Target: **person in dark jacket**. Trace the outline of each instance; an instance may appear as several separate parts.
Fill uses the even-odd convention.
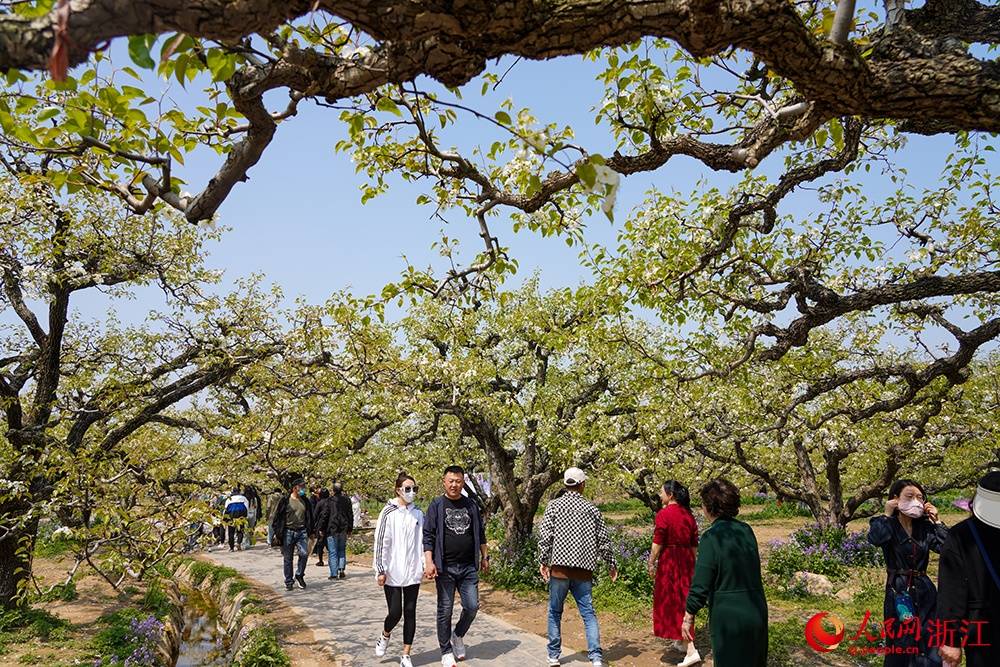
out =
[[[319,520],[323,509],[324,505],[330,497],[330,490],[323,488],[315,491],[313,496],[314,508],[314,515],[316,519],[316,529],[312,537],[315,537],[315,544],[312,550],[313,554],[318,556],[317,566],[324,566],[323,553],[327,546],[323,531],[323,523]]]
[[[283,497],[276,508],[272,524],[272,541],[283,546],[283,562],[286,590],[293,590],[293,582],[297,582],[302,589],[306,588],[304,575],[308,559],[308,536],[314,532],[315,526],[312,503],[309,498],[305,480],[299,476],[292,481],[289,494]],[[298,552],[298,564],[293,580],[293,558]]]
[[[328,549],[329,579],[345,578],[346,562],[346,548],[347,540],[353,529],[353,509],[350,499],[344,495],[342,483],[338,481],[333,483],[333,495],[322,501],[317,512],[317,521],[318,531],[325,537],[324,541]]]
[[[902,652],[886,653],[884,660],[885,667],[930,667],[942,664],[937,648],[931,645],[934,627],[938,593],[926,572],[931,551],[940,553],[941,547],[948,535],[948,529],[940,522],[936,507],[928,502],[923,487],[915,480],[904,479],[895,481],[891,487],[883,515],[871,518],[867,541],[882,548],[887,568],[884,608],[887,647],[900,647]],[[902,632],[902,624],[914,618],[920,625],[920,633]],[[906,652],[915,648],[917,653]]]
[[[1000,577],[1000,543],[1000,472],[990,472],[979,481],[972,506],[973,516],[952,527],[940,551],[937,609],[938,623],[943,635],[939,650],[945,665],[955,667],[960,664],[964,646],[967,667],[993,667],[1000,664]]]
[[[457,661],[465,658],[464,638],[479,609],[478,572],[488,570],[489,562],[484,524],[478,506],[471,498],[462,495],[465,479],[464,470],[458,466],[448,466],[444,472],[443,484],[445,493],[431,502],[426,513],[423,532],[423,544],[426,576],[436,580],[437,598],[437,635],[442,656],[442,667],[454,667]],[[451,628],[456,588],[461,598],[462,612],[458,623]]]
[[[736,519],[740,503],[739,490],[729,480],[718,478],[707,483],[700,491],[705,518],[712,523],[702,534],[696,559],[692,581],[686,600],[686,612],[682,620],[681,635],[685,641],[694,642],[694,618],[706,604],[709,608],[709,624],[714,665],[718,667],[766,667],[768,651],[768,610],[762,582],[758,544],[750,526]],[[684,664],[694,664],[686,659]]]

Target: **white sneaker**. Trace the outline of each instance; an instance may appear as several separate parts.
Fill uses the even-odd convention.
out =
[[[375,645],[375,650],[374,650],[376,657],[383,657],[386,653],[389,641],[389,638],[384,635],[384,633],[380,633],[379,637]]]
[[[463,639],[453,634],[451,640],[454,655],[457,660],[464,660],[466,657],[466,650]]]
[[[410,655],[402,655],[400,659],[400,667],[413,667]]]
[[[600,659],[596,661],[592,661],[591,666],[594,667],[603,667],[603,663]]]
[[[559,667],[561,663],[560,664],[560,659],[558,657],[552,658],[554,657],[548,657],[548,663],[547,663],[549,667]]]
[[[456,663],[454,655],[451,653],[447,653],[442,655],[441,662],[442,667],[456,667]]]
[[[690,667],[702,661],[702,659],[698,651],[696,649],[694,652],[686,656],[684,660],[678,663],[677,662],[677,667]]]

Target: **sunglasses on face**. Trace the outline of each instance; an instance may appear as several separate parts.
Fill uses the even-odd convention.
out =
[[[404,492],[411,492],[411,491],[415,493],[418,492],[418,486],[414,485],[412,486],[405,486],[400,488]]]

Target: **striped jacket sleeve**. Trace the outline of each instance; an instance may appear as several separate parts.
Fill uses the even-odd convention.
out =
[[[385,574],[388,567],[388,560],[392,546],[391,541],[391,531],[388,526],[390,514],[398,508],[392,504],[387,504],[382,510],[379,516],[376,526],[374,544],[375,552],[373,561],[376,572],[380,575]]]

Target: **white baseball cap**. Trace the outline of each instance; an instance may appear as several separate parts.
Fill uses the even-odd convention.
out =
[[[564,473],[564,485],[569,486],[576,486],[586,481],[587,480],[587,476],[584,471],[576,467],[569,467]]]

